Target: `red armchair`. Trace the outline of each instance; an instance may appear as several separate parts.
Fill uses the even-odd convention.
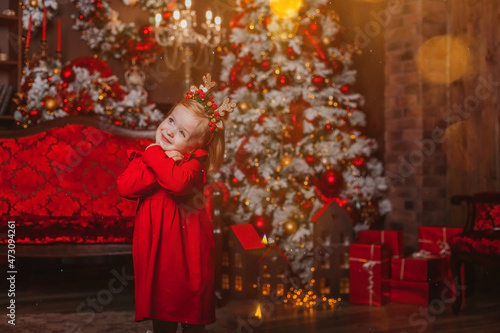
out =
[[[494,192],[487,193],[478,193],[472,196],[462,195],[453,196],[451,199],[452,204],[459,205],[464,201],[467,206],[467,213],[466,222],[463,233],[452,238],[450,242],[451,254],[451,266],[452,272],[456,286],[462,286],[461,266],[465,263],[478,263],[489,266],[500,265],[500,193]],[[462,301],[462,297],[457,296],[452,308],[455,314],[459,312]]]

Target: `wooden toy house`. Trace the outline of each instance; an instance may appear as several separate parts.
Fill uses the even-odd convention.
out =
[[[220,270],[220,279],[215,280],[220,284],[221,295],[225,299],[254,299],[258,296],[257,280],[259,271],[258,268],[258,261],[267,248],[266,247],[252,224],[242,224],[240,225],[230,225],[225,234],[221,254],[221,258],[215,258],[221,261]]]
[[[258,259],[259,267],[259,277],[258,275],[260,297],[265,298],[272,297],[272,299],[278,299],[285,296],[289,286],[289,273],[291,272],[289,259],[285,255],[274,243],[268,247],[266,252]]]
[[[325,203],[324,207],[313,216],[312,221],[314,223],[313,230],[314,252],[314,265],[315,269],[313,276],[315,282],[313,287],[316,294],[325,296],[338,298],[349,294],[349,244],[353,236],[353,222],[350,216],[340,207],[336,201],[332,200],[329,202]]]

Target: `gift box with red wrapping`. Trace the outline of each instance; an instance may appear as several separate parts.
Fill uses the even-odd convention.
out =
[[[389,301],[389,297],[388,288],[391,286],[387,283],[382,283],[382,280],[390,278],[390,266],[391,250],[387,245],[371,244],[350,244],[349,254],[350,270],[349,268],[350,282],[350,294],[349,298],[351,303],[377,305],[381,305]]]
[[[396,230],[365,230],[358,232],[358,239],[359,243],[370,244],[386,244],[391,248],[392,254],[395,258],[403,257],[404,253],[403,238],[403,232]]]
[[[403,303],[418,304],[426,306],[433,300],[440,300],[446,304],[450,303],[454,300],[453,287],[447,279],[443,279],[432,282],[422,282],[398,280],[391,280],[391,301]]]
[[[448,256],[448,258],[450,254],[449,244],[449,240],[454,236],[463,232],[463,228],[449,227],[438,227],[422,226],[418,228],[418,238],[419,250],[428,251],[431,255],[444,256]]]
[[[437,257],[432,258],[394,258],[391,260],[392,272],[392,280],[399,280],[423,282],[430,282],[440,280],[448,276],[449,268],[449,262],[447,258]]]

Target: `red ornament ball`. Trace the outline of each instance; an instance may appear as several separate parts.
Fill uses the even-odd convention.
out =
[[[320,89],[324,87],[325,86],[325,82],[324,78],[318,75],[319,76],[313,76],[311,80],[311,84],[314,86],[318,89]]]
[[[335,197],[339,195],[340,192],[344,185],[344,180],[342,175],[340,171],[334,170],[328,170],[319,178],[318,189],[326,196]]]
[[[307,155],[305,158],[306,163],[308,163],[310,165],[314,164],[316,162],[316,158],[315,156],[311,154],[312,155]]]
[[[309,24],[309,28],[310,32],[314,34],[315,35],[320,35],[321,33],[321,25],[317,22],[313,21]]]
[[[72,67],[67,67],[63,69],[61,73],[61,77],[65,84],[66,83],[70,83],[74,81],[76,76],[76,75]]]
[[[256,228],[261,229],[265,227],[265,220],[263,216],[255,216],[254,219],[254,223]]]
[[[360,167],[364,165],[365,161],[366,160],[362,157],[355,157],[354,159],[353,157],[352,163],[356,166]]]
[[[292,47],[288,47],[286,51],[288,56],[290,59],[294,59],[296,55],[296,54],[293,48]]]
[[[270,61],[264,60],[260,65],[260,66],[263,71],[267,71],[269,70],[271,66]]]
[[[267,216],[256,215],[252,217],[252,224],[253,224],[260,235],[271,233],[270,232],[272,228],[271,221],[271,219]]]
[[[344,93],[348,93],[350,89],[349,88],[348,86],[342,86],[341,88],[341,92]]]
[[[39,115],[39,111],[35,109],[31,110],[29,112],[30,117],[34,119],[37,119]]]
[[[280,75],[279,77],[278,75],[277,81],[276,83],[278,88],[282,88],[289,85],[290,83],[290,78],[288,76],[284,75]]]

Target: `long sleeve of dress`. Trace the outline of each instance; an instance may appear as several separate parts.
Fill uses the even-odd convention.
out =
[[[133,200],[139,198],[158,186],[158,183],[156,177],[151,168],[146,165],[141,158],[142,154],[137,151],[127,151],[128,157],[132,160],[127,168],[117,179],[117,186],[119,195],[125,198]]]
[[[166,155],[160,146],[152,146],[145,151],[143,157],[143,162],[152,169],[156,177],[158,184],[173,194],[181,195],[185,195],[193,192],[193,190],[203,185],[206,179],[204,166],[198,159],[194,158],[188,160],[184,163],[176,164],[174,160]],[[204,157],[206,156],[206,152],[204,152]]]

